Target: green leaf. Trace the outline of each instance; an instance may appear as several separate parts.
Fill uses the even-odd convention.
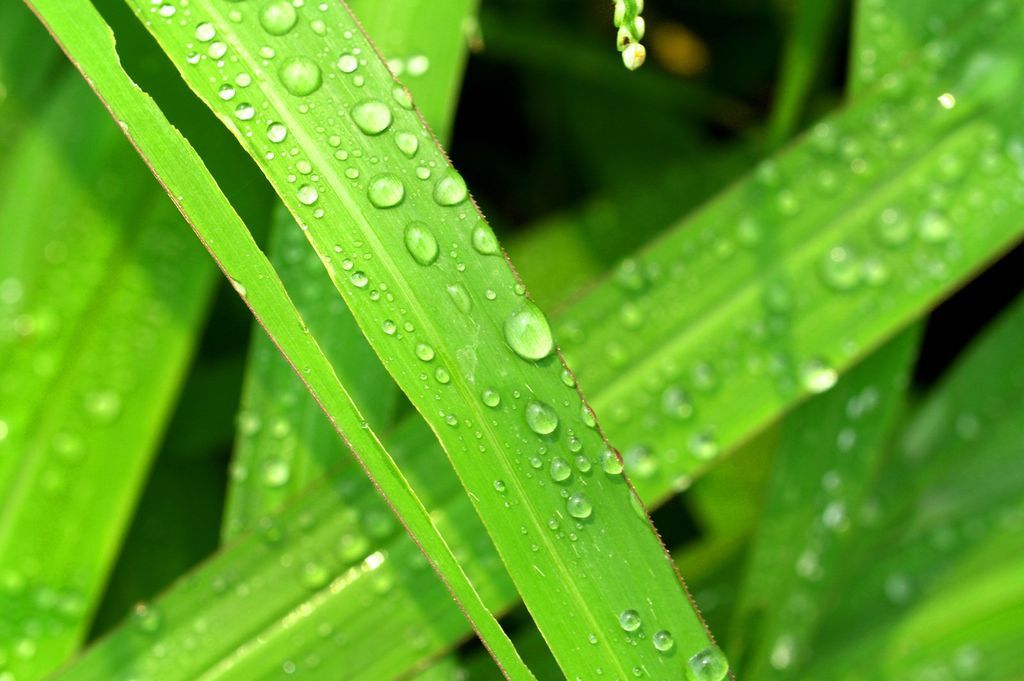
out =
[[[394,508],[401,509],[401,518],[448,584],[510,678],[532,678],[494,618],[483,604],[415,494],[371,431],[363,427],[364,422],[282,287],[282,283],[191,147],[165,119],[152,100],[130,81],[120,67],[109,30],[93,7],[85,2],[65,3],[38,2],[31,5],[65,49],[106,104],[184,214],[188,216],[206,246],[294,366],[301,367],[301,376],[352,448]],[[319,581],[322,573],[313,573]],[[196,664],[191,657],[186,664]]]
[[[529,300],[468,195],[465,183],[449,165],[412,108],[408,91],[394,81],[383,62],[361,56],[374,54],[353,18],[339,5],[281,9],[280,15],[242,3],[228,9],[210,0],[190,2],[188,19],[162,17],[148,1],[130,3],[194,89],[221,118],[256,159],[302,227],[363,330],[393,376],[437,434],[523,598],[567,675],[590,675],[597,668],[625,677],[637,669],[677,676],[689,660],[711,643],[646,515],[622,475],[597,470],[606,445],[557,356],[544,314]],[[676,646],[669,655],[651,645],[623,645],[619,614],[635,609],[651,631],[670,631]],[[555,482],[541,478],[532,460],[569,471]],[[226,100],[223,95],[243,73],[252,83]],[[643,583],[607,579],[617,573],[649,575]],[[247,290],[255,282],[235,278]]]
[[[844,572],[833,588],[836,607],[830,611],[816,645],[820,655],[806,673],[808,678],[864,679],[873,678],[912,678],[942,669],[993,681],[1018,678],[1024,657],[1018,642],[1020,614],[1024,608],[1022,519],[1024,515],[1024,475],[1017,459],[1024,436],[1024,368],[1016,358],[1024,338],[1024,299],[1018,299],[966,352],[908,422],[879,473],[871,495],[860,510],[857,542],[844,561]]]
[[[813,399],[787,417],[761,519],[746,564],[740,599],[740,620],[733,623],[739,633],[730,639],[734,646],[748,643],[743,668],[750,678],[793,678],[813,650],[809,643],[822,616],[831,574],[840,567],[849,539],[852,512],[862,505],[873,481],[892,425],[902,407],[918,343],[917,328],[896,338],[846,375],[828,394]]]
[[[5,672],[19,679],[43,678],[68,658],[85,635],[107,579],[182,378],[211,290],[212,272],[202,252],[184,232],[170,204],[146,181],[137,159],[79,78],[63,76],[48,84],[46,105],[17,89],[10,91],[1,115],[6,118],[34,108],[37,116],[21,120],[21,132],[4,162],[6,180],[0,192],[0,362],[4,376],[0,384],[0,640]]]
[[[354,469],[331,425],[268,338],[258,332],[253,338],[232,475],[224,526],[226,538],[238,534],[332,468],[337,476],[342,466]],[[321,263],[286,210],[279,206],[274,215],[268,255],[304,318],[322,344],[337,374],[370,425],[377,429],[391,425],[400,393],[327,278],[319,275]],[[418,0],[388,3],[384,13],[376,3],[357,3],[352,6],[367,31],[377,36],[376,47],[392,57],[394,68],[408,69],[416,98],[439,130],[449,129],[458,79],[463,67],[468,46],[462,31],[465,21],[473,16],[474,0],[445,3],[442,7]]]

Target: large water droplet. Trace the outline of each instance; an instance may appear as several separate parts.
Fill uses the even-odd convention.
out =
[[[199,24],[195,30],[195,36],[198,41],[203,42],[210,42],[216,35],[216,30],[212,23],[207,22]]]
[[[823,360],[818,358],[814,358],[805,363],[801,372],[801,381],[806,389],[814,393],[821,393],[826,391],[833,387],[837,381],[838,377],[836,370]]]
[[[377,135],[383,132],[391,125],[392,117],[390,109],[384,104],[375,100],[367,100],[355,105],[351,111],[353,120],[363,133],[370,135]]]
[[[652,635],[652,643],[657,650],[661,652],[669,652],[674,646],[674,640],[670,632],[666,630],[661,630]]]
[[[606,447],[599,456],[602,469],[606,474],[613,475],[621,474],[623,470],[623,466],[622,462],[614,451]]]
[[[525,412],[525,418],[528,425],[533,432],[542,435],[547,435],[551,433],[558,427],[559,419],[554,409],[550,406],[542,402],[536,400],[532,400],[526,405]]]
[[[720,649],[715,646],[710,646],[690,657],[686,669],[686,676],[688,681],[722,681],[728,673],[729,667],[728,661]]]
[[[318,90],[322,84],[322,74],[318,65],[309,58],[299,56],[290,58],[284,61],[279,71],[279,76],[282,83],[291,94],[297,96],[306,96]]]
[[[274,36],[280,36],[289,32],[295,25],[297,21],[297,13],[290,1],[283,0],[269,3],[260,11],[259,22],[264,30]]]
[[[560,482],[567,480],[572,475],[572,467],[563,457],[555,457],[551,462],[549,468],[549,474],[553,481]]]
[[[501,252],[498,241],[490,227],[485,223],[481,222],[473,229],[471,237],[472,245],[477,252],[483,255],[499,255]]]
[[[437,183],[434,188],[433,197],[436,202],[442,206],[454,206],[459,204],[466,200],[468,196],[468,190],[465,182],[459,174],[453,170],[449,170],[444,175]]]
[[[472,308],[472,300],[464,287],[458,283],[454,283],[447,286],[446,290],[458,309],[462,312],[468,314]]]
[[[620,627],[627,632],[632,632],[637,630],[641,625],[641,618],[638,612],[633,609],[628,609],[619,614],[618,620]]]
[[[287,136],[288,131],[286,126],[279,122],[272,122],[268,127],[267,132],[267,136],[270,141],[274,143],[281,143]]]
[[[419,145],[418,138],[413,134],[405,132],[401,132],[395,135],[395,141],[396,145],[399,149],[406,157],[411,158],[417,153]]]
[[[406,247],[411,256],[421,265],[428,266],[436,261],[439,253],[439,247],[436,239],[425,223],[421,222],[412,222],[405,228],[404,238]]]
[[[525,301],[520,309],[509,316],[504,325],[504,332],[506,341],[516,354],[527,360],[541,360],[551,354],[554,348],[554,342],[550,327],[544,313],[530,301]]]
[[[403,201],[405,194],[405,189],[400,177],[391,173],[385,173],[376,176],[370,181],[368,189],[368,197],[372,204],[379,208],[390,208],[398,205]]]
[[[311,185],[302,185],[297,192],[297,199],[303,204],[308,206],[314,204],[318,199],[318,191]]]
[[[487,388],[481,392],[481,400],[488,407],[495,408],[500,405],[501,399],[499,393],[493,389]]]
[[[577,492],[570,496],[566,502],[566,509],[569,515],[578,519],[587,519],[592,513],[592,504],[584,492]]]

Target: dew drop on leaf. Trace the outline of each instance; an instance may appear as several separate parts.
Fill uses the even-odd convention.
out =
[[[490,227],[481,221],[473,230],[471,237],[472,244],[475,250],[482,255],[499,255],[501,252],[498,241]]]
[[[592,504],[584,492],[578,492],[571,495],[566,502],[566,509],[569,515],[578,519],[585,519],[591,516],[592,512]]]
[[[287,136],[288,131],[286,126],[279,122],[272,122],[267,129],[267,136],[270,141],[276,144],[282,142]]]
[[[818,358],[814,358],[806,362],[801,371],[801,382],[806,389],[813,393],[821,393],[826,391],[834,386],[838,378],[836,370],[823,360]]]
[[[370,181],[367,192],[370,201],[376,208],[390,208],[398,205],[403,201],[405,194],[405,189],[400,177],[391,173],[383,173],[375,177]]]
[[[449,170],[438,181],[434,188],[433,197],[436,203],[442,206],[454,206],[459,204],[466,200],[468,196],[468,191],[466,183],[460,175],[454,170]]]
[[[537,400],[532,400],[526,405],[525,412],[525,418],[528,426],[535,433],[541,435],[547,435],[553,432],[558,427],[559,419],[554,409],[549,405]]]
[[[425,223],[417,221],[407,225],[404,234],[404,241],[406,248],[415,261],[421,265],[426,266],[430,265],[436,261],[439,253],[439,246],[433,234]]]
[[[283,85],[293,96],[306,96],[318,90],[322,84],[322,74],[319,66],[309,58],[299,56],[290,58],[283,62],[279,70],[279,76]]]
[[[633,609],[628,609],[619,614],[618,620],[620,627],[627,632],[632,632],[637,630],[641,625],[641,618],[638,612]]]
[[[530,301],[524,301],[520,309],[509,316],[504,325],[505,340],[515,353],[526,360],[540,360],[550,355],[554,348],[554,343],[552,333],[546,317],[542,311]]]
[[[661,630],[652,635],[652,643],[657,650],[661,652],[669,652],[674,646],[674,640],[670,632],[666,630]]]
[[[487,406],[491,408],[495,408],[500,405],[501,399],[499,393],[491,388],[485,388],[481,394],[481,401]]]
[[[551,462],[549,468],[549,472],[551,479],[557,482],[561,482],[566,480],[572,475],[572,467],[563,457],[555,457]]]
[[[729,666],[727,659],[720,649],[715,646],[710,646],[689,658],[686,669],[686,676],[688,681],[721,681],[727,677]]]
[[[311,185],[302,185],[297,192],[297,199],[303,204],[308,206],[313,204],[319,199],[318,191]]]
[[[291,2],[281,0],[267,4],[259,13],[259,22],[262,28],[268,33],[275,36],[280,36],[289,32],[297,24],[297,13]]]
[[[375,100],[368,100],[356,104],[351,111],[352,119],[362,132],[368,135],[378,135],[388,129],[392,122],[392,115],[390,109],[384,104]]]

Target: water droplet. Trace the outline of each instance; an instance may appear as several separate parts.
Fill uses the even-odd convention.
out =
[[[284,124],[277,122],[273,122],[268,127],[267,132],[267,136],[270,141],[274,143],[281,143],[287,136],[287,128]]]
[[[670,386],[663,392],[661,401],[663,410],[665,414],[671,417],[683,420],[689,419],[693,414],[694,408],[689,396],[683,389],[676,386]]]
[[[435,371],[435,378],[439,383],[444,384],[448,384],[450,381],[450,375],[447,370],[442,367],[438,367]]]
[[[408,90],[401,86],[395,86],[392,92],[393,98],[398,105],[404,109],[411,110],[413,106],[413,102],[412,97]]]
[[[829,250],[823,264],[822,275],[826,284],[835,291],[844,292],[853,290],[861,283],[862,269],[857,259],[847,247],[837,246]]]
[[[139,603],[135,607],[132,614],[133,620],[137,627],[142,631],[148,634],[156,633],[160,629],[162,622],[161,612],[154,606],[143,603]]]
[[[387,319],[382,322],[382,330],[388,335],[394,335],[397,330],[397,326],[393,320]]]
[[[468,196],[468,190],[465,182],[459,174],[453,170],[449,170],[444,175],[437,183],[434,188],[433,197],[436,202],[442,206],[454,206],[459,204],[466,200]]]
[[[212,23],[207,22],[199,24],[195,30],[195,38],[201,42],[210,42],[216,35],[216,30]]]
[[[569,515],[578,519],[587,519],[592,513],[592,504],[584,492],[578,492],[571,495],[566,502],[566,509]]]
[[[415,353],[419,359],[425,362],[428,362],[434,359],[435,353],[432,347],[424,343],[419,343],[415,349]]]
[[[322,84],[322,74],[318,65],[309,58],[299,56],[290,58],[284,61],[279,71],[279,76],[283,85],[293,96],[306,96],[318,90]]]
[[[918,229],[918,233],[922,241],[929,243],[940,243],[949,239],[953,232],[953,227],[950,221],[942,214],[933,212],[928,212],[922,216]]]
[[[641,618],[638,612],[633,609],[628,609],[619,614],[618,620],[620,627],[627,632],[632,632],[637,630],[641,625]]]
[[[838,377],[836,370],[823,360],[819,358],[814,358],[805,363],[801,372],[801,381],[805,388],[813,393],[821,393],[826,391],[833,387],[837,381]]]
[[[483,255],[500,255],[501,251],[498,241],[490,227],[485,223],[481,222],[473,229],[471,237],[472,245],[477,252]]]
[[[458,309],[462,312],[467,314],[471,311],[472,305],[472,301],[466,289],[458,283],[447,285],[446,290]]]
[[[525,412],[525,419],[530,429],[535,433],[542,435],[547,435],[553,432],[558,427],[559,419],[554,409],[550,406],[542,402],[536,400],[532,400],[526,405]]]
[[[542,311],[530,301],[524,301],[522,307],[507,319],[504,326],[505,340],[515,353],[526,360],[540,360],[550,355],[554,349],[554,343],[550,327],[546,317]]]
[[[377,135],[385,131],[392,124],[392,115],[390,109],[384,104],[375,100],[367,100],[355,105],[350,112],[353,120],[363,133],[370,135]]]
[[[87,394],[85,400],[85,408],[88,413],[98,421],[108,423],[114,421],[121,412],[122,402],[120,395],[115,390],[98,390]]]
[[[565,481],[572,475],[572,467],[563,457],[555,457],[551,462],[549,468],[550,477],[557,482]]]
[[[413,133],[401,132],[395,135],[395,141],[396,145],[403,154],[411,159],[417,153],[419,144],[418,139]]]
[[[403,201],[405,194],[405,188],[400,178],[396,175],[389,173],[385,173],[376,176],[370,181],[368,189],[368,197],[372,204],[379,208],[390,208],[398,205]]]
[[[652,635],[652,643],[657,650],[661,652],[669,652],[674,646],[674,640],[670,632],[666,630],[661,630]]]
[[[702,430],[692,436],[689,442],[689,448],[692,453],[697,459],[704,460],[708,460],[714,458],[719,453],[719,446],[714,433],[709,430]]]
[[[363,271],[357,271],[352,273],[350,277],[350,282],[358,288],[365,288],[368,284],[368,277]]]
[[[273,459],[266,462],[263,467],[262,476],[263,482],[270,487],[280,487],[286,484],[290,478],[290,467],[287,462],[279,459]]]
[[[499,393],[491,388],[485,388],[481,394],[481,400],[487,407],[495,408],[500,405],[501,399]]]
[[[259,22],[263,29],[268,33],[275,36],[280,36],[289,32],[295,25],[297,21],[297,13],[290,1],[283,0],[266,5],[260,12]]]
[[[344,73],[351,73],[358,69],[358,60],[354,55],[346,54],[340,57],[337,63],[338,68]]]
[[[439,253],[439,247],[436,239],[425,223],[421,222],[412,222],[405,229],[404,238],[406,247],[412,258],[421,265],[428,266],[436,261]]]
[[[575,464],[577,469],[582,473],[587,473],[592,469],[592,464],[589,458],[582,454],[578,454],[574,459]]]
[[[688,661],[686,675],[688,681],[721,681],[726,678],[729,670],[729,665],[725,656],[717,646],[710,646],[690,657]]]
[[[246,121],[253,119],[255,115],[255,108],[249,103],[240,103],[235,110],[235,115],[239,120]]]
[[[218,90],[218,97],[224,101],[229,101],[234,97],[236,92],[234,87],[229,84],[223,84]]]
[[[493,484],[496,491],[500,493],[505,493],[507,488],[505,482],[499,479],[500,480],[495,480]]]
[[[297,196],[298,200],[303,204],[308,206],[314,204],[318,199],[318,191],[311,185],[303,185],[298,189]]]
[[[604,448],[599,456],[602,469],[606,474],[613,475],[617,475],[621,474],[623,470],[623,466],[622,462],[614,451],[608,448]]]

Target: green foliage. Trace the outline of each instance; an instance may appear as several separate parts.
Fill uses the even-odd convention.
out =
[[[492,0],[477,22],[475,0],[354,0],[351,6],[280,0],[96,0],[28,0],[101,97],[229,279],[204,331],[200,328],[213,272],[110,123],[20,6],[0,8],[0,578],[0,681],[58,679],[347,679],[642,678],[671,680],[949,678],[1013,681],[1024,664],[1018,644],[1024,604],[1021,532],[1021,300],[1009,305],[1019,250],[947,305],[941,303],[1022,240],[1021,57],[1024,11],[1005,0],[855,2],[848,83],[837,78],[843,2],[654,3],[608,5]],[[612,13],[626,65],[650,67],[626,74],[606,42]],[[529,290],[528,297],[475,204],[480,201]],[[463,105],[451,134],[466,52],[474,51]],[[656,511],[669,561],[638,500]],[[436,140],[442,140],[475,191],[473,198]],[[250,343],[243,306],[244,301],[258,321]],[[223,546],[199,564],[220,528]],[[697,604],[729,661],[712,645]],[[458,648],[474,630],[486,645]],[[201,349],[180,392],[192,347]],[[930,378],[960,353],[936,385]]]

